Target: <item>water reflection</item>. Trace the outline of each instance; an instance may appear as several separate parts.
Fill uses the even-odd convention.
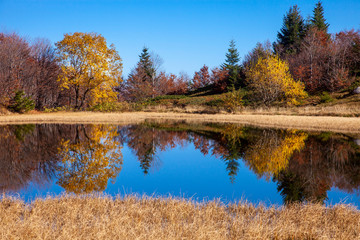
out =
[[[185,149],[190,145],[205,156],[212,156],[222,161],[229,178],[229,184],[235,183],[241,164],[247,166],[249,170],[259,178],[276,183],[278,191],[285,203],[297,201],[323,201],[327,199],[327,193],[333,186],[345,192],[360,194],[360,147],[357,143],[357,138],[342,134],[324,133],[310,133],[301,131],[289,130],[259,129],[239,126],[234,124],[188,124],[184,122],[147,122],[143,124],[126,126],[104,125],[52,125],[48,124],[36,125],[0,126],[0,187],[2,191],[16,192],[27,187],[31,183],[41,186],[54,181],[68,192],[79,193],[86,193],[105,190],[110,179],[114,181],[121,173],[123,162],[122,151],[124,147],[129,148],[136,157],[143,174],[148,175],[160,168],[163,163],[172,164],[160,155],[179,146]]]
[[[115,180],[115,179],[121,170],[122,160],[121,149],[114,139],[118,130],[115,126],[103,125],[86,126],[81,125],[76,126],[75,137],[73,140],[61,140],[58,156],[60,160],[57,169],[58,184],[69,192],[78,193],[88,193],[94,191],[101,191],[105,190],[109,179]]]
[[[274,177],[274,181],[278,181],[278,189],[284,197],[285,202],[298,201],[302,201],[308,199],[323,201],[327,198],[327,191],[334,187],[336,187],[349,193],[359,193],[360,179],[360,148],[354,142],[352,138],[345,135],[326,133],[310,135],[307,140],[305,146],[301,151],[294,153],[288,167],[282,171],[279,175]]]
[[[57,156],[59,144],[63,136],[67,135],[69,131],[69,126],[59,126],[55,127],[50,125],[21,125],[17,126],[0,126],[0,164],[1,168],[0,175],[0,189],[3,191],[17,191],[23,188],[26,188],[30,182],[34,182],[40,185],[46,184],[48,182],[56,175],[56,166],[58,162],[58,158]]]

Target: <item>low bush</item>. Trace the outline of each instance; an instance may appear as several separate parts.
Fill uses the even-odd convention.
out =
[[[334,100],[328,92],[323,92],[321,96],[320,94],[320,102],[322,103],[326,103],[333,102]]]
[[[30,110],[34,110],[35,106],[35,102],[30,97],[26,97],[24,91],[20,90],[18,92],[17,90],[14,97],[11,101],[11,105],[9,107],[10,110],[16,112],[20,113],[24,113],[30,111]]]
[[[232,113],[233,112],[235,112],[239,107],[243,106],[243,102],[242,97],[243,99],[243,93],[239,90],[234,90],[227,93],[226,94],[223,99],[224,105],[225,110]]]

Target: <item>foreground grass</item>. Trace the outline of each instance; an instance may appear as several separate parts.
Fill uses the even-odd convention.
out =
[[[316,131],[324,131],[360,133],[360,117],[336,117],[314,116],[301,116],[279,115],[243,114],[199,114],[177,113],[139,112],[115,113],[83,112],[58,112],[56,113],[22,114],[13,114],[0,116],[0,124],[20,124],[41,123],[86,124],[106,123],[117,124],[131,124],[140,123],[148,119],[157,120],[182,120],[190,123],[197,122],[239,123],[238,124],[262,127],[267,127],[287,129],[296,129]]]
[[[63,196],[55,198],[38,199],[30,204],[25,204],[20,200],[4,197],[0,203],[0,239],[7,239],[360,239],[360,212],[353,207],[345,205],[339,205],[332,207],[325,207],[318,204],[310,204],[306,205],[296,204],[285,207],[273,207],[269,208],[243,203],[224,205],[218,202],[196,203],[188,200],[169,198],[156,198],[128,196],[124,198],[114,198],[103,196]]]

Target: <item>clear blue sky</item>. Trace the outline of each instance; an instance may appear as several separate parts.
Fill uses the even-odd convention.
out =
[[[317,0],[215,0],[177,0],[152,1],[148,0],[128,0],[118,1],[104,0],[92,1],[78,0],[74,1],[66,0],[0,0],[0,31],[10,32],[14,31],[31,39],[38,37],[48,38],[54,43],[62,39],[64,33],[83,32],[96,32],[102,34],[107,40],[109,44],[114,43],[124,63],[124,72],[126,76],[138,60],[141,49],[145,45],[164,59],[163,69],[176,74],[182,71],[187,72],[190,76],[205,64],[211,67],[215,67],[223,63],[230,39],[235,39],[241,58],[258,43],[269,39],[272,43],[276,38],[277,31],[281,28],[284,15],[292,5],[298,4],[304,19],[311,14]],[[346,29],[360,29],[360,0],[324,0],[325,17],[330,25],[329,31],[333,33]]]

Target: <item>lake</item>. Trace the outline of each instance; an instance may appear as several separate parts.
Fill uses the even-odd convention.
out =
[[[185,197],[200,201],[218,199],[225,203],[242,200],[257,204],[261,202],[267,206],[299,201],[317,201],[329,205],[339,203],[350,203],[358,207],[360,202],[360,136],[353,134],[343,134],[328,132],[309,132],[297,130],[284,130],[255,128],[232,124],[208,123],[204,124],[181,121],[147,121],[136,125],[122,125],[46,124],[8,125],[0,126],[0,188],[2,192],[19,197],[28,202],[38,197],[54,196],[64,193],[79,194],[101,192],[111,195],[137,194],[142,195]]]

